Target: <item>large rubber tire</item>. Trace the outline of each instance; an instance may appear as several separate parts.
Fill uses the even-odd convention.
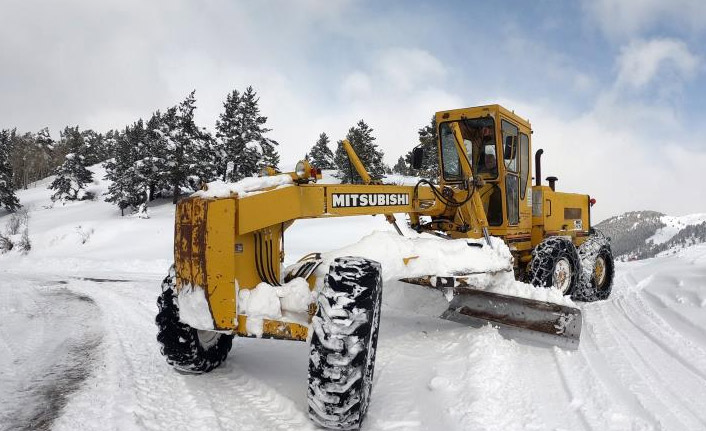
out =
[[[179,320],[179,310],[175,293],[175,273],[173,265],[167,276],[162,283],[162,292],[157,301],[159,311],[155,319],[158,328],[157,341],[162,345],[160,349],[168,364],[172,365],[178,371],[195,374],[199,374],[211,371],[225,361],[232,346],[233,335],[210,331],[197,330]]]
[[[568,281],[562,291],[563,295],[569,295],[573,293],[579,283],[581,267],[578,253],[570,238],[564,237],[556,236],[546,238],[540,243],[535,248],[532,253],[532,258],[527,268],[526,277],[527,282],[537,287],[555,288],[559,289],[558,284],[562,281],[554,277],[559,265],[570,272],[563,276]]]
[[[309,415],[312,421],[325,428],[346,430],[360,428],[368,408],[372,388],[382,295],[381,267],[378,262],[357,257],[341,257],[334,260],[324,281],[324,286],[317,300],[318,310],[312,321],[312,332],[310,348],[308,397]]]
[[[584,243],[579,246],[578,251],[582,266],[582,270],[579,285],[572,296],[573,299],[581,301],[590,302],[607,299],[611,295],[615,271],[614,259],[610,245],[609,239],[598,231],[587,239]]]

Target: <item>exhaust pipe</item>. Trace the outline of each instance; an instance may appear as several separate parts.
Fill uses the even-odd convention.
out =
[[[536,168],[535,177],[535,185],[537,186],[541,186],[541,157],[543,153],[543,149],[540,149],[536,151],[535,156],[535,170]]]

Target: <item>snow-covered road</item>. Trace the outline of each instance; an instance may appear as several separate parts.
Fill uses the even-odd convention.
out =
[[[605,303],[583,304],[584,324],[580,347],[576,352],[530,345],[504,339],[492,328],[475,329],[434,318],[444,307],[444,300],[435,293],[393,282],[386,283],[373,399],[364,428],[371,430],[550,430],[699,430],[706,429],[706,246],[696,246],[674,256],[618,265],[614,295]],[[112,273],[110,278],[130,281],[92,280],[16,270],[3,271],[0,281],[0,343],[2,347],[0,379],[0,429],[123,430],[212,430],[216,429],[267,430],[314,428],[307,419],[305,394],[307,346],[302,343],[237,338],[226,365],[207,375],[195,376],[176,373],[162,359],[155,339],[154,317],[160,278],[154,274]]]

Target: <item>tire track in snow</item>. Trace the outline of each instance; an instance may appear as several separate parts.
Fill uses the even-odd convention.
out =
[[[565,366],[560,362],[557,349],[554,349],[553,354],[553,359],[556,366],[561,383],[561,385],[571,401],[571,405],[575,405],[575,403],[580,402],[581,398],[572,388],[569,382],[569,374],[567,371]],[[584,411],[579,408],[575,408],[578,417],[581,424],[585,430],[590,430],[591,427]]]
[[[618,356],[613,353],[619,352],[619,342],[611,334],[609,330],[600,318],[593,322],[595,313],[594,308],[607,306],[607,303],[591,304],[585,316],[581,345],[579,352],[589,370],[571,380],[578,380],[575,384],[579,387],[584,388],[586,405],[581,408],[590,409],[590,417],[603,420],[599,425],[594,423],[592,428],[600,430],[605,429],[621,430],[626,429],[648,429],[658,422],[647,406],[627,387],[622,384],[624,373],[624,363],[616,364]],[[609,343],[607,339],[612,339],[614,343]]]
[[[642,292],[649,303],[655,308],[655,306],[659,309],[654,312],[661,316],[664,321],[668,321],[669,325],[674,327],[675,331],[684,336],[688,336],[691,342],[704,346],[706,338],[706,330],[681,314],[669,306],[665,300],[658,295],[648,290]]]
[[[652,411],[661,425],[666,425],[674,429],[702,429],[704,422],[698,415],[689,401],[683,398],[671,385],[675,382],[684,382],[684,376],[669,372],[669,376],[665,375],[664,367],[655,364],[652,356],[655,352],[652,347],[654,344],[648,339],[623,315],[620,308],[611,303],[613,312],[606,312],[606,307],[596,308],[618,342],[625,361],[631,368],[632,378],[625,382],[637,397],[642,397],[645,405]],[[668,359],[666,363],[668,370],[670,364]],[[640,340],[639,345],[636,340]],[[666,412],[666,416],[661,413]]]
[[[571,429],[588,429],[581,412],[577,411],[574,391],[569,386],[565,374],[552,359],[553,353],[552,348],[547,346],[521,346],[520,359],[522,366],[515,377],[521,384],[524,393],[532,394],[533,410],[541,423],[536,425],[528,424],[527,428],[541,430],[567,427]],[[525,370],[532,370],[530,373]]]
[[[632,301],[620,300],[616,301],[616,305],[637,330],[650,340],[665,354],[671,357],[689,371],[706,386],[706,351],[695,346],[670,327],[667,322],[655,315],[636,294]],[[643,322],[638,322],[636,316],[645,316],[650,318]],[[656,329],[657,335],[645,328]],[[687,354],[689,358],[682,357],[681,354]],[[633,306],[640,303],[640,307]]]
[[[95,410],[96,417],[105,417],[108,410],[108,421],[100,421],[93,429],[104,429],[106,422],[117,429],[229,429],[237,425],[238,429],[268,430],[291,429],[313,429],[306,415],[291,401],[263,383],[251,377],[232,375],[241,371],[231,365],[237,360],[237,351],[232,351],[230,359],[220,368],[204,375],[181,375],[169,366],[159,352],[154,321],[159,281],[154,281],[154,288],[147,289],[139,284],[125,283],[92,283],[84,281],[71,283],[72,288],[94,297],[104,313],[106,320],[105,324],[111,328],[110,345],[106,352],[106,364],[113,381],[97,391],[102,393],[119,390],[118,395]],[[76,403],[74,414],[64,418],[62,425],[67,429],[74,429],[84,415],[83,408],[89,408],[91,394],[86,392],[82,401]]]

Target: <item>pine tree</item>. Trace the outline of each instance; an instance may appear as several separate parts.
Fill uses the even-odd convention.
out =
[[[412,150],[405,155],[405,161],[407,165],[408,175],[415,175],[435,181],[438,181],[439,173],[438,144],[438,138],[435,118],[433,116],[430,124],[421,128],[418,130],[419,142],[423,149],[423,153],[422,168],[418,170],[412,169]]]
[[[135,195],[132,178],[126,175],[136,159],[135,150],[127,137],[130,128],[128,126],[123,133],[115,132],[112,137],[114,140],[113,153],[113,157],[105,163],[106,174],[105,179],[111,181],[111,183],[105,195],[105,201],[116,204],[121,209],[121,215],[124,215],[124,210],[132,205],[136,204],[134,197]]]
[[[110,158],[109,152],[106,146],[105,136],[90,129],[88,129],[81,132],[86,148],[86,165],[89,166],[102,162]]]
[[[275,146],[279,144],[275,141],[265,138],[261,144],[262,152],[262,156],[260,161],[258,164],[259,168],[261,169],[265,167],[272,167],[277,170],[279,169],[280,157],[275,147]]]
[[[393,173],[401,175],[407,175],[409,174],[409,170],[406,163],[404,159],[404,157],[400,156],[397,162],[392,169]]]
[[[169,142],[167,138],[169,131],[160,111],[156,111],[144,127],[144,135],[140,141],[137,150],[138,168],[136,173],[139,179],[143,183],[141,187],[144,191],[144,204],[145,206],[170,187],[168,175],[168,154]]]
[[[368,126],[363,120],[360,120],[355,127],[350,128],[346,137],[372,179],[377,180],[381,179],[385,173],[385,166],[383,160],[383,153],[374,142],[375,138],[372,135],[373,129]],[[350,162],[341,141],[340,141],[335,153],[334,161],[339,172],[338,177],[344,183],[361,182],[360,176],[359,176]]]
[[[72,128],[67,126],[61,136],[63,144],[69,151],[64,158],[64,162],[55,171],[56,177],[48,188],[55,191],[51,198],[54,201],[61,199],[70,200],[76,200],[84,197],[83,191],[86,185],[90,183],[93,179],[93,173],[86,168],[86,147],[81,134],[77,126]]]
[[[55,143],[51,136],[49,129],[45,127],[38,132],[35,137],[36,155],[36,160],[34,181],[47,177],[54,168],[53,161],[55,149]]]
[[[176,204],[183,190],[194,190],[200,187],[201,183],[212,179],[211,162],[210,136],[206,135],[194,122],[195,100],[195,91],[192,91],[176,108],[168,110],[163,119],[167,149],[165,160],[167,168],[166,176],[173,191],[173,203]]]
[[[329,142],[329,138],[325,133],[321,133],[317,141],[311,149],[307,158],[311,163],[314,166],[320,169],[335,169],[334,158],[333,152],[331,150],[328,146]]]
[[[216,158],[217,174],[225,181],[236,181],[249,176],[253,176],[265,164],[272,164],[276,166],[279,162],[279,156],[276,151],[277,142],[263,136],[271,130],[265,127],[267,117],[261,116],[258,105],[258,99],[256,93],[252,87],[248,87],[242,94],[235,90],[227,96],[224,106],[224,112],[220,114],[216,127],[217,131],[214,152]]]
[[[10,136],[11,132],[8,130],[2,130],[0,133],[0,206],[5,207],[8,211],[13,212],[20,208],[19,201],[15,194],[15,189],[13,183],[13,175],[12,166],[10,162],[11,143]]]

